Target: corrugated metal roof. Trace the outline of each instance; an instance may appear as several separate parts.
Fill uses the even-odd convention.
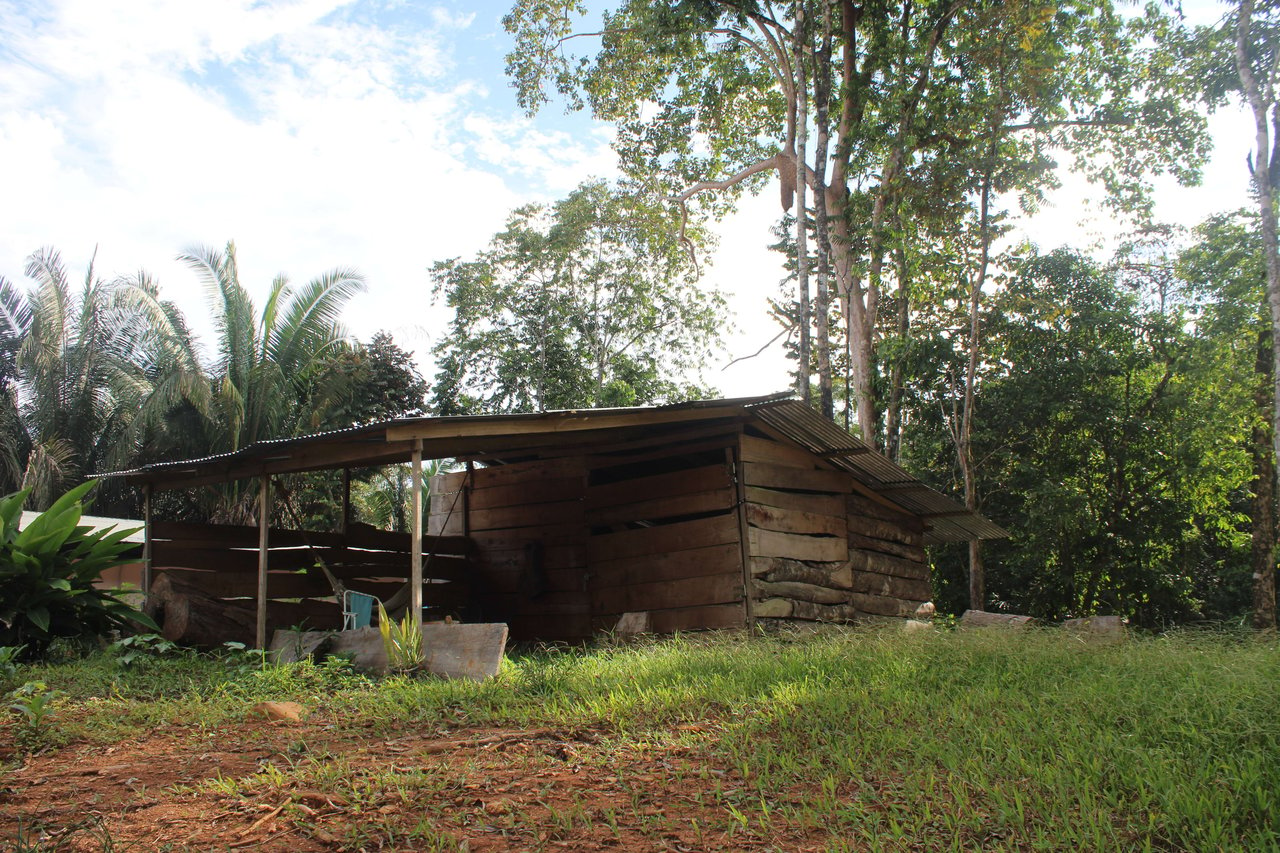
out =
[[[927,543],[1003,538],[1009,535],[1004,529],[925,484],[902,468],[800,401],[788,398],[759,401],[745,406],[762,421],[802,447],[825,458],[834,466],[848,471],[872,491],[914,515],[925,518],[929,528],[925,537]]]
[[[484,434],[490,441],[501,437],[501,424],[509,424],[524,435],[542,432],[535,427],[544,422],[550,435],[566,422],[585,423],[622,414],[638,416],[637,424],[643,425],[646,414],[663,413],[663,422],[671,423],[670,413],[714,409],[737,410],[743,418],[757,419],[793,443],[823,457],[834,467],[847,471],[867,488],[911,514],[924,518],[928,527],[926,543],[1006,537],[1008,533],[994,523],[936,491],[788,393],[767,396],[691,401],[666,406],[552,411],[538,413],[409,418],[347,428],[307,436],[262,441],[237,451],[175,462],[155,463],[102,476],[125,476],[142,483],[152,479],[169,481],[184,473],[209,477],[240,463],[263,465],[288,458],[292,452],[329,443],[356,446],[356,451],[344,464],[360,468],[362,445],[367,445],[367,460],[387,460],[388,429],[418,425],[449,426],[453,435],[459,436],[457,449],[443,456],[466,454],[467,425],[484,425]],[[288,463],[281,463],[280,471],[288,471]]]

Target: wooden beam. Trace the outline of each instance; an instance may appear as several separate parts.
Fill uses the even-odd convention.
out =
[[[351,477],[351,469],[345,466],[342,470],[342,506],[339,533],[345,537],[348,530],[350,519]]]
[[[422,622],[423,566],[422,555],[423,533],[422,480],[422,439],[414,439],[411,460],[412,482],[411,509],[411,554],[410,605],[415,630],[420,630]]]
[[[265,649],[267,641],[267,601],[268,591],[267,587],[271,498],[270,487],[270,475],[264,475],[260,478],[259,499],[259,519],[257,606],[256,633],[256,648]]]
[[[143,506],[144,538],[142,556],[142,591],[145,597],[150,591],[152,576],[153,488],[150,484],[144,484],[143,489]]]
[[[726,461],[732,467],[734,485],[736,490],[739,557],[743,582],[742,612],[745,628],[752,629],[755,625],[754,605],[750,594],[751,584],[751,560],[748,519],[746,513],[745,483],[743,473],[741,446],[746,437],[744,432],[740,429],[737,441],[733,447],[725,449]]]
[[[693,409],[654,410],[635,412],[572,411],[547,413],[535,416],[492,416],[463,419],[435,419],[412,424],[394,425],[387,428],[387,441],[410,439],[430,440],[448,438],[460,439],[490,436],[511,436],[537,434],[560,434],[591,430],[625,427],[645,427],[662,424],[698,421],[736,416],[741,413],[741,406],[717,406]]]

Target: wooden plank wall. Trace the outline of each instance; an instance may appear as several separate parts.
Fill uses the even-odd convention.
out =
[[[590,603],[585,584],[587,560],[583,499],[586,467],[582,456],[476,468],[470,476],[465,471],[433,477],[427,532],[436,535],[461,535],[465,530],[472,545],[472,573],[476,618],[507,622],[512,639],[575,640],[591,636]]]
[[[865,616],[909,617],[931,595],[929,573],[922,544],[923,524],[919,518],[898,512],[857,492],[846,473],[823,468],[818,458],[803,449],[765,438],[744,435],[742,448],[747,520],[749,524],[754,612],[757,617],[846,622]]]
[[[322,573],[312,570],[318,555],[347,588],[388,599],[406,583],[409,573],[410,536],[357,526],[345,534],[309,532],[304,536],[296,531],[272,528],[269,535],[268,620],[270,629],[304,625],[313,629],[333,629],[341,626],[341,609]],[[250,526],[155,522],[152,527],[154,577],[165,573],[184,583],[192,584],[213,597],[252,607],[257,595],[258,529]],[[424,604],[448,613],[466,606],[466,540],[460,537],[427,537],[423,553],[435,555],[425,565],[425,576],[435,581],[424,588]]]
[[[818,457],[800,448],[762,437],[743,435],[740,451],[752,577],[753,616],[758,617],[842,622],[851,621],[858,615],[851,601],[853,580],[849,557],[846,504],[852,485],[849,475],[824,467]]]
[[[848,497],[849,555],[852,574],[851,603],[862,613],[878,616],[911,617],[920,605],[932,598],[930,574],[923,545],[923,521],[915,516],[901,514],[888,507],[858,495]]]
[[[596,630],[611,630],[622,613],[646,612],[649,629],[655,632],[735,627],[745,625],[744,577],[731,453],[737,438],[736,432],[684,441],[673,440],[661,448],[588,457],[589,483],[585,497],[585,520],[591,531],[587,550],[589,570],[588,586]]]

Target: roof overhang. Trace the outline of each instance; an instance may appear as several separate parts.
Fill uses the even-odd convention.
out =
[[[542,413],[408,418],[306,436],[260,442],[233,452],[183,461],[156,463],[105,475],[159,491],[195,487],[261,476],[333,469],[374,467],[409,462],[419,442],[424,458],[511,458],[554,449],[584,447],[605,441],[616,442],[652,436],[655,431],[676,430],[694,425],[710,429],[722,424],[728,430],[749,422],[822,458],[833,467],[847,471],[868,492],[887,504],[926,520],[926,542],[958,541],[1007,537],[1005,530],[933,489],[804,404],[785,394],[759,397],[697,401],[654,407],[554,411]]]

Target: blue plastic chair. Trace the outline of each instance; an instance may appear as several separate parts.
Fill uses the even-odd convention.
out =
[[[375,596],[346,589],[344,593],[343,610],[343,630],[350,630],[371,626],[373,610],[377,600]]]

